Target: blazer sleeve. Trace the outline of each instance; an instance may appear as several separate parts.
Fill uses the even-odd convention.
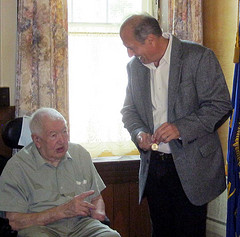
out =
[[[187,101],[182,101],[185,106],[184,116],[180,116],[174,121],[180,132],[183,144],[184,145],[191,143],[197,139],[215,131],[220,126],[226,121],[230,114],[232,109],[229,93],[225,78],[219,63],[215,55],[212,50],[206,48],[199,61],[196,61],[196,70],[194,71],[195,75],[192,75],[192,84],[187,91],[187,88],[191,83],[185,83],[185,88],[182,88],[180,83],[179,91],[183,90],[182,95],[182,99],[184,100],[183,95],[185,95]],[[181,107],[180,102],[177,101],[175,110]],[[183,72],[185,66],[183,62]],[[184,75],[185,79],[188,76]]]
[[[127,129],[130,134],[132,140],[137,146],[136,136],[140,131],[147,132],[145,133],[150,133],[150,129],[144,112],[145,110],[142,101],[139,100],[141,97],[139,90],[138,80],[136,80],[137,71],[136,67],[131,65],[132,63],[131,61],[127,66],[128,80],[128,84],[126,90],[126,95],[123,107],[121,111],[123,117],[122,118],[123,124],[124,122],[124,127]]]

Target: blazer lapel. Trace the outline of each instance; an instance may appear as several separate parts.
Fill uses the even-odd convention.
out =
[[[173,118],[173,111],[175,102],[177,97],[176,96],[180,82],[181,77],[182,63],[181,57],[182,53],[182,50],[181,41],[177,39],[177,38],[173,36],[170,65],[169,79],[168,98],[168,121],[172,123],[171,118]]]
[[[141,64],[138,71],[138,76],[139,80],[137,80],[139,84],[137,88],[140,88],[142,97],[140,101],[143,101],[143,107],[145,115],[146,116],[149,127],[151,130],[152,133],[154,128],[153,122],[152,109],[151,93],[150,82],[150,71],[148,68]]]

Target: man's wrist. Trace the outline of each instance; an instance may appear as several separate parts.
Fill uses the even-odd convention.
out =
[[[145,132],[141,131],[137,133],[139,134],[136,135],[136,139],[138,142],[142,142],[142,138],[143,140],[142,135],[143,133]]]

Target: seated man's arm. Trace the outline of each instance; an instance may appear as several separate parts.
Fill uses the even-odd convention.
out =
[[[106,216],[105,210],[105,206],[104,201],[101,195],[98,196],[92,199],[91,203],[95,206],[96,209],[91,210],[91,217],[100,221],[104,221]]]
[[[94,193],[94,191],[90,190],[74,197],[72,200],[57,207],[52,208],[38,213],[26,213],[10,212],[6,212],[6,216],[9,220],[9,223],[14,230],[18,230],[26,228],[31,226],[38,225],[46,225],[61,219],[74,217],[77,216],[91,216],[91,211],[94,212],[96,208],[93,203],[86,202],[84,199]],[[100,209],[100,201],[96,201],[97,205],[99,205],[99,211]]]

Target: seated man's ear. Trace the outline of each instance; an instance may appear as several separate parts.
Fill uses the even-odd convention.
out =
[[[41,144],[40,143],[41,139],[38,135],[32,134],[31,136],[33,141],[38,149],[39,147],[40,149]]]

